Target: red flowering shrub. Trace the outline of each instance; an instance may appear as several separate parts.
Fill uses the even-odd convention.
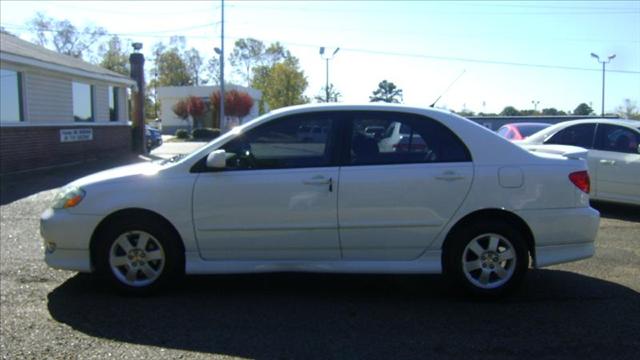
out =
[[[199,117],[203,115],[206,111],[206,105],[204,101],[199,97],[193,96],[189,96],[186,100],[187,106],[187,110],[188,114],[192,116],[194,119]]]
[[[182,119],[187,119],[189,115],[188,107],[187,103],[188,102],[183,99],[177,102],[177,103],[173,105],[172,110],[176,116],[177,116]]]
[[[250,95],[245,92],[240,92],[236,90],[225,92],[225,115],[241,118],[245,117],[250,111],[253,106],[254,102]],[[212,106],[215,112],[219,113],[220,97],[220,91],[214,91],[210,97]]]

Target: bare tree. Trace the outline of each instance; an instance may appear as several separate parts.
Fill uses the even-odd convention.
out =
[[[35,36],[34,42],[45,47],[52,47],[57,52],[76,57],[88,59],[92,54],[91,48],[98,43],[101,38],[107,35],[107,31],[101,27],[88,26],[81,30],[75,27],[72,23],[67,20],[56,20],[38,12],[33,19],[29,21],[27,25],[29,29]]]

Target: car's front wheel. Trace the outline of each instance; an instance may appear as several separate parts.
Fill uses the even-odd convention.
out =
[[[110,282],[119,290],[132,294],[142,294],[152,292],[173,282],[184,271],[184,256],[170,230],[153,220],[145,217],[139,219],[123,220],[117,221],[109,226],[100,236],[96,256],[98,272]]]
[[[486,221],[471,224],[455,232],[451,237],[445,252],[445,270],[456,282],[475,295],[484,296],[498,296],[513,290],[522,280],[529,266],[529,257],[525,241],[521,233],[509,223],[497,221]]]

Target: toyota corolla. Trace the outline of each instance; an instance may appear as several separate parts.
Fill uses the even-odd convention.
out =
[[[531,152],[460,116],[435,109],[388,105],[311,105],[277,110],[236,128],[189,155],[172,162],[138,164],[104,171],[75,181],[60,190],[51,209],[42,214],[41,225],[47,265],[56,268],[96,273],[121,290],[136,293],[155,291],[186,274],[249,273],[262,272],[411,273],[417,274],[444,273],[474,295],[503,295],[520,283],[530,265],[540,267],[587,258],[594,254],[594,245],[600,214],[589,206],[589,177],[583,148],[556,146],[551,153]],[[407,143],[396,147],[383,146],[389,139],[370,137],[366,130],[375,127],[388,129],[400,125],[407,134]],[[311,142],[297,136],[304,127],[327,129]]]

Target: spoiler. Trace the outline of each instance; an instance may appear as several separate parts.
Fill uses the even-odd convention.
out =
[[[527,150],[531,152],[538,153],[557,154],[572,159],[587,159],[588,150],[580,147],[567,145],[540,145],[518,144],[518,145]]]

